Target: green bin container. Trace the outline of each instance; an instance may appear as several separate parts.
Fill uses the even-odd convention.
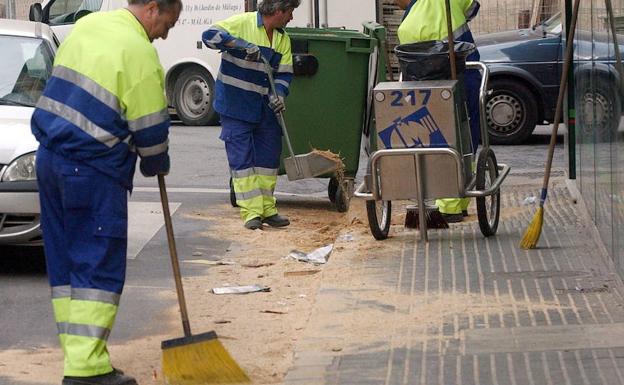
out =
[[[351,30],[333,29],[289,28],[287,32],[291,38],[293,51],[295,75],[290,87],[290,94],[286,101],[285,120],[295,154],[309,153],[312,149],[327,150],[340,155],[345,165],[345,176],[351,183],[358,170],[362,135],[366,119],[367,100],[369,93],[369,65],[371,54],[377,51],[378,40],[366,34]],[[348,196],[336,197],[336,193],[346,195],[332,178],[328,191],[331,201],[346,200],[346,208],[343,202],[335,202],[340,212],[348,208]],[[280,172],[284,175],[283,158],[291,156],[284,142]]]

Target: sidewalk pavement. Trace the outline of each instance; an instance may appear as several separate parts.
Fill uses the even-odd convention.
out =
[[[393,226],[389,240],[375,242],[368,231],[365,215],[359,229],[352,232],[353,237],[340,237],[329,263],[325,266],[320,290],[303,338],[297,345],[294,364],[284,380],[285,385],[345,384],[552,385],[624,384],[624,316],[622,283],[598,239],[596,231],[582,205],[575,203],[562,177],[552,180],[545,212],[545,222],[537,250],[524,251],[517,246],[536,209],[535,205],[523,205],[525,197],[539,193],[538,182],[503,186],[501,222],[496,236],[484,239],[475,220],[452,226],[449,230],[430,231],[428,244],[419,241],[418,232],[403,230],[402,225]]]

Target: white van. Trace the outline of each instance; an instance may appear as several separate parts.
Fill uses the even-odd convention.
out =
[[[154,42],[166,75],[166,93],[170,104],[176,111],[179,118],[187,125],[209,125],[217,122],[218,117],[212,106],[214,90],[214,80],[218,73],[220,62],[220,53],[205,47],[201,40],[201,33],[215,22],[246,11],[246,0],[223,0],[218,2],[207,0],[183,0],[183,9],[176,27],[170,30],[167,40],[158,39]],[[92,12],[113,10],[127,6],[127,0],[47,0],[42,3],[33,5],[30,14],[31,21],[40,17],[42,21],[50,25],[57,36],[61,41],[68,35],[76,20]]]
[[[170,31],[167,39],[154,41],[166,75],[166,94],[170,104],[176,111],[179,118],[187,125],[208,125],[217,123],[218,117],[212,106],[214,91],[214,81],[218,73],[220,62],[220,52],[204,47],[200,35],[212,24],[236,14],[255,9],[258,0],[183,0],[183,10],[175,27]],[[376,0],[302,0],[301,5],[295,12],[295,18],[289,26],[299,27],[314,26],[325,26],[360,29],[362,21],[376,19]],[[113,10],[127,6],[127,0],[47,0],[31,5],[30,20],[40,20],[50,25],[61,42],[68,35],[76,20],[92,12]]]

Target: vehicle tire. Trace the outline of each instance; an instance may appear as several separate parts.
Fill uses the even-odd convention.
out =
[[[492,236],[496,233],[499,221],[500,209],[500,190],[493,195],[485,197],[477,197],[476,200],[478,221],[482,234],[486,237]],[[476,190],[488,190],[499,174],[496,158],[491,148],[480,152],[477,163],[476,186]]]
[[[593,86],[581,89],[576,99],[577,123],[580,127],[583,138],[588,138],[582,142],[607,142],[614,141],[618,129],[621,116],[621,103],[619,95],[615,87],[603,78],[597,78],[596,80],[587,84]]]
[[[537,123],[538,113],[537,101],[535,96],[527,86],[518,81],[506,79],[493,79],[488,87],[492,92],[487,99],[485,108],[486,112],[486,119],[488,126],[488,130],[490,137],[490,143],[495,144],[520,144],[530,137]]]
[[[388,238],[391,221],[391,216],[392,206],[391,201],[380,201],[370,200],[366,201],[367,215],[370,229],[374,238],[378,240],[383,240]]]
[[[234,190],[232,178],[230,177],[229,181],[230,195],[230,202],[233,208],[234,207],[239,207],[236,200],[236,195]]]
[[[329,181],[328,188],[328,194],[329,200],[333,203],[337,202],[336,201],[336,196],[339,184],[338,180],[334,177],[331,177]]]
[[[184,124],[189,126],[208,125],[216,124],[218,121],[218,115],[214,109],[213,105],[214,87],[214,80],[208,71],[201,67],[197,66],[192,66],[183,70],[175,81],[173,98],[177,114]]]

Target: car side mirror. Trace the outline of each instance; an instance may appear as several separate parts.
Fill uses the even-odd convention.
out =
[[[29,20],[32,21],[37,22],[41,22],[43,18],[43,12],[41,3],[35,3],[30,6],[29,13]]]

